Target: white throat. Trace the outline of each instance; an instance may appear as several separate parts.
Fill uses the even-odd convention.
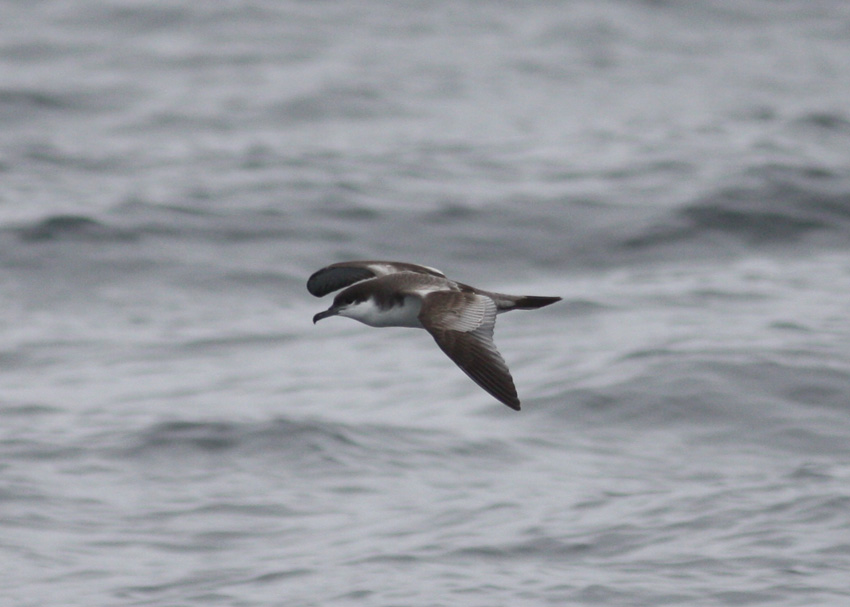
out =
[[[372,298],[349,306],[339,311],[339,315],[348,317],[373,327],[402,327],[423,328],[418,318],[422,303],[419,297],[409,296],[404,298],[404,304],[385,309],[380,308]]]

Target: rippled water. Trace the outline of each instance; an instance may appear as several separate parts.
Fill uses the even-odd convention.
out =
[[[850,116],[850,8],[839,1],[477,3],[123,2],[7,2],[0,7],[0,263],[0,593],[6,605],[675,605],[846,605],[850,556]],[[311,316],[328,305],[305,292],[306,276],[330,262],[358,258],[397,259],[435,266],[462,282],[509,293],[564,296],[564,303],[541,310],[500,316],[495,339],[513,372],[524,408],[515,414],[472,384],[421,331],[372,329],[342,318],[311,325]]]

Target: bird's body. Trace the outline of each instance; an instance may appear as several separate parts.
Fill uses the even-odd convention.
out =
[[[329,309],[314,316],[314,322],[335,315],[348,317],[374,327],[408,327],[425,329],[432,335],[440,348],[468,375],[485,390],[512,409],[520,410],[520,403],[508,368],[495,346],[492,338],[496,314],[518,309],[535,309],[560,301],[560,297],[515,296],[481,290],[452,280],[433,268],[398,262],[372,261],[352,261],[333,264],[314,273],[308,281],[308,289],[314,296],[322,296],[339,289],[344,289],[335,297],[333,305]]]
[[[371,298],[363,301],[343,311],[338,315],[354,319],[371,327],[395,327],[424,328],[419,318],[423,301],[421,297],[414,295],[403,298],[389,307],[382,307],[376,300]]]

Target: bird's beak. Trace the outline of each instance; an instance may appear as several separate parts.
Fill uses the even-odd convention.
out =
[[[333,316],[338,315],[340,308],[332,307],[327,310],[319,313],[313,317],[313,322],[314,324],[323,319]]]

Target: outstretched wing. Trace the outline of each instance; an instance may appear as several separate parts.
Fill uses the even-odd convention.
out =
[[[507,365],[494,344],[493,335],[497,310],[495,303],[488,297],[469,292],[451,291],[436,291],[425,296],[419,318],[423,326],[434,338],[439,347],[476,383],[499,401],[516,410],[520,410],[520,403],[515,386]]]
[[[361,281],[398,272],[413,272],[445,278],[443,273],[433,268],[403,262],[381,261],[346,261],[332,264],[316,272],[308,278],[307,289],[312,295],[319,297]]]

